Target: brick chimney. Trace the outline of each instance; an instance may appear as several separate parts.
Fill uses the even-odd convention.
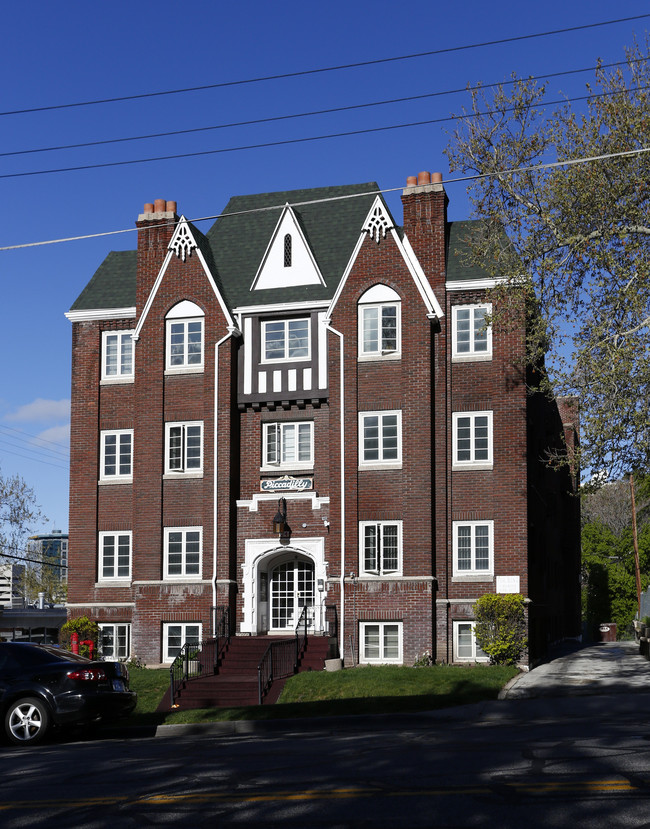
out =
[[[177,206],[175,201],[167,201],[163,199],[156,199],[154,203],[145,203],[143,213],[138,216],[136,224],[138,231],[136,311],[139,316],[150,292],[166,255],[168,246],[179,218],[176,211]]]
[[[431,173],[424,171],[415,176],[408,177],[406,186],[402,194],[404,231],[434,290],[441,299],[444,295],[444,287],[446,275],[446,227],[448,199],[442,183],[442,174],[438,172]]]

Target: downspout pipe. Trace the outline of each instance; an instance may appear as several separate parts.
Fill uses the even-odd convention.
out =
[[[218,488],[219,479],[218,472],[218,445],[219,381],[219,349],[230,337],[242,337],[240,330],[234,326],[228,326],[228,333],[215,344],[215,379],[214,402],[213,455],[213,472],[214,476],[213,499],[213,543],[212,608],[216,608],[217,600],[217,524]],[[216,617],[213,621],[213,628],[216,622]],[[216,615],[216,609],[212,612]]]
[[[340,366],[340,490],[341,525],[340,530],[340,621],[340,654],[344,665],[345,659],[345,640],[344,636],[345,620],[345,523],[346,516],[345,509],[345,448],[344,444],[345,436],[345,402],[344,392],[345,388],[344,365],[344,333],[332,328],[330,318],[325,318],[325,328],[339,338],[340,346],[339,362]]]

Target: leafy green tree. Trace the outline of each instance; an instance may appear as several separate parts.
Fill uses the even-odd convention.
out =
[[[526,625],[524,607],[524,598],[519,594],[485,594],[478,599],[475,605],[475,637],[479,646],[489,657],[492,664],[509,665],[516,665],[527,646]]]
[[[621,477],[630,470],[650,471],[650,430],[647,411],[650,385],[650,187],[650,61],[648,44],[627,50],[625,66],[611,70],[599,65],[579,113],[567,103],[545,107],[546,85],[513,76],[513,84],[473,91],[471,110],[462,112],[447,151],[451,172],[481,175],[469,188],[475,216],[483,220],[473,239],[471,257],[502,281],[495,290],[493,325],[507,324],[509,309],[525,306],[540,312],[531,316],[527,359],[535,366],[551,346],[553,356],[549,366],[555,393],[578,396],[581,404],[582,464],[604,480]],[[541,164],[592,158],[589,163],[540,168]]]

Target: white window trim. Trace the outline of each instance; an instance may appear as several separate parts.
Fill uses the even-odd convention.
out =
[[[402,414],[401,410],[384,410],[380,411],[369,411],[359,412],[358,419],[358,465],[360,469],[398,469],[402,467]],[[380,435],[381,433],[381,422],[384,416],[389,416],[392,415],[397,415],[397,459],[382,460],[381,456],[383,453],[380,450],[380,459],[364,460],[364,422],[367,417],[379,417],[380,421]]]
[[[383,521],[363,521],[359,522],[359,572],[362,577],[374,579],[389,578],[396,578],[402,576],[403,559],[403,521],[381,520]],[[374,526],[379,528],[381,536],[382,529],[387,526],[397,526],[397,532],[398,562],[397,568],[393,571],[385,572],[383,566],[379,567],[377,572],[365,569],[365,529],[369,526]],[[379,554],[383,559],[383,544],[382,549]]]
[[[134,383],[134,365],[135,359],[134,349],[135,343],[133,339],[134,330],[125,330],[117,329],[102,332],[101,355],[101,378],[100,383],[104,385]],[[121,356],[122,340],[125,336],[131,336],[131,371],[121,372],[121,360],[118,360],[118,373],[113,375],[106,375],[106,341],[109,336],[117,336],[119,340],[118,350]]]
[[[475,352],[473,336],[470,342],[470,351],[465,353],[459,353],[457,346],[457,337],[458,325],[457,318],[459,310],[469,310],[471,313],[471,330],[473,335],[473,317],[475,309],[484,308],[486,311],[486,315],[490,316],[492,312],[492,307],[491,303],[477,303],[473,304],[457,305],[452,306],[452,361],[457,362],[467,362],[488,361],[492,361],[492,324],[488,325],[486,329],[487,335],[487,350],[484,352]]]
[[[196,316],[184,318],[177,318],[169,315],[166,319],[166,352],[165,375],[196,373],[202,373],[204,370],[205,348],[205,325],[203,316]],[[194,322],[201,322],[201,358],[200,363],[190,364],[187,363],[187,325]],[[184,357],[184,361],[182,365],[171,365],[171,328],[173,324],[178,324],[180,323],[185,325],[184,344],[185,352]]]
[[[132,624],[129,622],[101,623],[98,624],[100,632],[100,658],[104,660],[116,661],[124,661],[129,659],[132,654]],[[102,640],[102,635],[103,631],[109,628],[113,628],[113,637],[114,647],[117,648],[117,629],[123,626],[126,630],[127,642],[127,652],[123,656],[118,653],[111,655],[106,655],[103,653]]]
[[[360,302],[358,306],[358,360],[362,362],[367,362],[383,360],[401,360],[401,301],[397,300],[383,302],[369,303]],[[364,326],[365,312],[369,309],[379,309],[381,318],[381,309],[389,306],[396,308],[396,347],[394,351],[366,351],[364,348]],[[379,338],[381,341],[381,320],[380,322]]]
[[[274,319],[262,320],[260,330],[260,364],[270,364],[303,362],[310,361],[312,353],[311,330],[311,317],[294,317],[286,319]],[[307,355],[302,357],[295,357],[285,356],[281,358],[266,359],[266,329],[267,325],[281,323],[285,324],[285,355],[287,350],[288,336],[288,323],[299,321],[307,321]]]
[[[403,623],[400,621],[368,621],[359,622],[359,664],[403,664]],[[385,658],[383,655],[383,631],[384,627],[389,625],[398,627],[398,656],[394,658]],[[379,630],[380,646],[382,653],[379,658],[368,658],[365,654],[365,630],[367,626],[379,626]]]
[[[453,662],[476,662],[485,663],[489,662],[489,657],[485,655],[476,654],[479,650],[474,634],[475,630],[475,622],[468,620],[455,620],[453,623]],[[470,625],[472,632],[472,656],[459,656],[459,643],[458,639],[459,633],[459,629],[461,625]]]
[[[306,420],[298,420],[296,421],[277,421],[262,424],[262,464],[259,471],[268,472],[286,469],[311,470],[314,468],[314,422]],[[268,435],[272,428],[278,428],[280,433],[278,436],[278,445],[281,452],[282,440],[282,431],[285,426],[297,426],[309,423],[310,427],[310,461],[288,461],[280,460],[277,464],[268,460]]]
[[[483,411],[456,412],[452,414],[452,470],[458,470],[468,469],[483,470],[493,469],[493,413],[490,409]],[[488,459],[476,460],[474,456],[476,451],[475,440],[475,421],[476,417],[487,417],[488,435]],[[470,450],[471,458],[467,460],[458,460],[458,422],[460,418],[471,418],[471,445]]]
[[[162,641],[162,660],[163,664],[170,664],[173,662],[175,657],[168,654],[169,647],[168,638],[169,628],[172,626],[179,626],[183,629],[182,638],[182,644],[185,644],[186,639],[186,635],[185,631],[187,627],[192,626],[192,627],[196,626],[199,630],[198,641],[202,642],[202,623],[198,622],[163,622]]]
[[[204,436],[203,421],[179,421],[165,423],[165,479],[192,478],[199,478],[203,476],[204,451]],[[200,449],[200,467],[188,470],[184,468],[180,469],[170,469],[170,433],[172,428],[177,427],[190,427],[192,426],[201,426],[200,437],[201,444]],[[187,449],[187,438],[186,431],[183,431],[183,451],[185,456]]]
[[[103,531],[98,533],[98,582],[103,584],[130,583],[132,576],[133,550],[132,541],[132,531]],[[120,536],[128,536],[129,540],[129,571],[127,576],[120,576],[116,575],[108,576],[103,576],[104,565],[103,561],[104,555],[104,539],[110,536],[114,537],[116,546],[115,557],[115,561],[113,571],[115,573],[118,567],[117,558],[117,538]]]
[[[494,575],[494,520],[476,520],[472,521],[453,521],[453,577],[460,579],[466,578],[467,580],[478,581],[491,581]],[[458,565],[458,529],[461,527],[472,527],[471,544],[472,567],[469,569],[459,570]],[[488,526],[488,547],[489,561],[488,568],[479,570],[475,569],[475,556],[476,552],[475,539],[475,528],[478,526]]]
[[[164,528],[164,561],[163,576],[164,580],[175,581],[196,582],[201,581],[202,577],[203,563],[203,528],[199,526],[192,527],[168,527]],[[179,532],[183,534],[182,571],[180,574],[170,574],[169,569],[169,535],[173,532]],[[187,564],[186,559],[186,535],[190,532],[198,532],[199,536],[199,552],[198,573],[189,575],[186,571]]]
[[[102,430],[100,434],[100,468],[99,481],[105,483],[131,483],[133,478],[134,448],[134,429],[126,429],[122,430]],[[131,438],[131,452],[130,463],[131,473],[124,475],[119,473],[119,437],[125,434],[130,434]],[[106,438],[110,436],[116,436],[118,440],[116,472],[113,476],[105,474],[105,460]]]

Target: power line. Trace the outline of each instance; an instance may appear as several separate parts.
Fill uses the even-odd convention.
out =
[[[517,79],[483,84],[377,101],[268,117],[221,124],[117,138],[5,152],[0,152],[0,158],[13,157],[32,154],[94,147],[159,138],[193,134],[203,132],[257,125],[371,108],[399,103],[404,103],[494,88],[500,86],[508,86],[518,83]],[[577,69],[527,76],[526,80],[543,80],[594,71],[597,66],[590,66]],[[646,58],[637,58],[598,65],[602,69],[608,69],[642,61]]]
[[[522,172],[531,172],[595,162],[644,154],[650,152],[650,146],[633,150],[617,152],[528,166],[446,179],[443,183],[447,185],[514,174]],[[67,242],[87,240],[107,236],[136,232],[138,228],[127,228],[114,231],[107,231],[96,233],[0,247],[0,252]],[[373,195],[395,192],[404,189],[403,186],[379,189],[364,193],[357,193],[321,199],[316,199],[303,202],[296,202],[291,205],[297,207]],[[195,218],[188,220],[195,224],[205,221],[214,221],[221,218],[230,218],[241,215],[282,209],[285,204],[281,204],[241,211],[236,211]]]
[[[56,441],[52,441],[36,435],[1,424],[0,425],[0,430],[10,431],[18,435],[23,435],[34,440],[36,440],[42,443],[46,443],[59,448],[51,450],[44,446],[39,448],[66,456],[70,454],[66,449],[65,444]],[[27,443],[30,443],[23,438],[17,438]]]
[[[0,174],[0,180],[36,176],[41,175],[107,168],[198,157],[257,149],[261,149],[355,136],[436,124],[496,113],[488,111],[483,113],[456,115],[377,127],[370,127],[361,129],[296,138],[287,139],[199,151],[119,161],[114,161],[14,173]],[[547,101],[535,107],[549,106],[587,100],[619,94],[620,92],[606,92]],[[516,107],[502,109],[501,112],[515,111]],[[650,87],[638,87],[634,91],[641,91]],[[0,250],[10,249],[5,247]]]
[[[462,45],[427,51],[332,66],[223,82],[176,89],[99,99],[63,104],[52,105],[0,112],[0,116],[7,116],[127,101],[222,88],[293,78],[336,71],[340,71],[456,52],[567,33],[638,20],[650,17],[650,13],[570,27]]]

